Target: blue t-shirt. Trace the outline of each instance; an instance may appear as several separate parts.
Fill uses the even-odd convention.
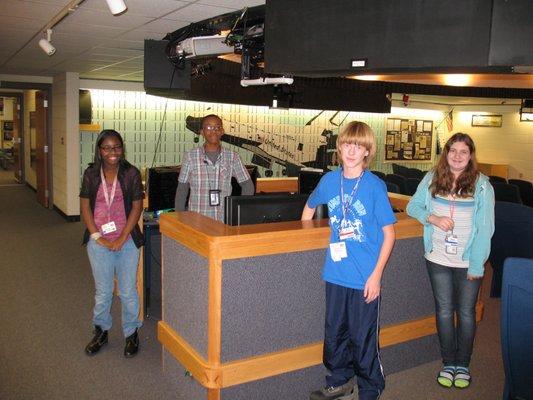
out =
[[[331,172],[323,176],[318,185],[308,199],[307,203],[310,208],[315,208],[321,204],[327,204],[329,215],[329,223],[331,230],[330,242],[340,242],[339,233],[342,222],[343,227],[351,227],[354,231],[354,236],[346,240],[347,257],[335,262],[332,258],[329,246],[323,271],[323,279],[328,282],[355,289],[363,289],[369,276],[373,272],[377,262],[383,241],[382,227],[395,223],[396,219],[390,204],[385,183],[366,169],[362,177],[353,179],[343,178],[344,205],[346,209],[346,218],[343,224],[343,213],[340,199],[341,195],[341,178],[342,168]],[[352,198],[351,194],[354,187],[360,178],[357,190]]]

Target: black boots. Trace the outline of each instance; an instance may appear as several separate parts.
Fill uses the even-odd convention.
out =
[[[130,358],[135,356],[137,354],[139,347],[138,333],[136,328],[133,334],[132,334],[126,338],[126,342],[124,350],[124,355],[126,358]]]
[[[97,354],[101,347],[108,343],[108,331],[102,330],[100,326],[96,325],[94,332],[94,336],[85,349],[86,354],[90,356]],[[137,328],[132,335],[127,336],[124,351],[124,356],[128,358],[134,357],[138,353],[139,345],[138,333]]]
[[[93,338],[86,347],[85,351],[87,355],[92,356],[96,354],[101,348],[103,346],[108,342],[108,331],[102,330],[100,326],[96,325],[94,332],[94,336]]]

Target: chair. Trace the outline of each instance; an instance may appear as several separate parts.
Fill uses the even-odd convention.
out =
[[[496,201],[495,208],[495,231],[491,241],[491,251],[489,256],[489,260],[493,269],[493,275],[491,287],[491,297],[499,297],[501,293],[501,286],[503,271],[503,265],[506,258],[511,257],[518,257],[533,258],[533,208],[519,204],[506,202]]]
[[[407,195],[412,196],[414,195],[421,181],[421,179],[417,178],[408,178],[406,184],[406,189]]]
[[[409,168],[408,171],[408,178],[413,178],[421,180],[424,177],[425,173],[426,172],[416,168]]]
[[[496,183],[508,183],[506,179],[502,177],[498,176],[490,175],[489,178],[489,180],[491,184]]]
[[[520,194],[523,204],[533,208],[533,185],[531,182],[519,179],[509,179],[508,183],[511,184],[516,185],[519,189]]]
[[[501,302],[501,337],[502,355],[505,375],[504,400],[523,399],[533,399],[533,381],[530,376],[533,369],[533,343],[531,336],[533,321],[533,259],[515,258],[509,258],[505,261],[503,279],[503,288]]]
[[[403,176],[395,174],[387,174],[385,178],[385,182],[390,182],[395,184],[398,185],[400,192],[398,193],[403,194],[407,194],[407,178]]]
[[[372,170],[373,171],[369,171],[371,172],[382,180],[385,181],[386,174],[380,171]]]
[[[387,188],[387,192],[401,194],[399,186],[396,184],[391,182],[385,181]]]
[[[410,177],[409,176],[409,168],[406,167],[395,163],[392,164],[393,174],[394,174],[402,176],[406,178]]]
[[[516,185],[512,185],[507,183],[491,183],[494,189],[495,195],[495,201],[503,201],[522,204],[522,201],[520,195],[519,189]]]

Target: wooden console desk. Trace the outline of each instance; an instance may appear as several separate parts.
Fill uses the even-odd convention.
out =
[[[160,221],[162,240],[162,318],[158,326],[158,338],[163,346],[164,374],[179,383],[182,398],[216,400],[265,399],[278,398],[307,399],[310,391],[321,385],[326,371],[322,365],[322,350],[325,298],[321,272],[330,231],[326,220],[301,221],[232,227],[191,212],[162,214]],[[380,342],[382,348],[381,355],[386,373],[392,373],[440,358],[436,334],[433,299],[423,257],[421,224],[403,214],[397,214],[398,222],[395,226],[397,241],[383,278]]]

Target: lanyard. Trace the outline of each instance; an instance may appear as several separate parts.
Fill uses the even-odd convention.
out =
[[[105,176],[103,172],[103,169],[101,169],[101,178],[103,186],[103,192],[106,204],[108,211],[108,222],[110,219],[110,211],[115,195],[117,181],[118,171],[114,178],[112,186],[111,194],[108,194],[107,187],[107,183],[105,179]]]
[[[452,195],[451,196],[452,200],[450,202],[450,217],[453,221],[453,219],[455,208],[455,194],[454,194]],[[453,227],[451,231],[453,235]]]
[[[217,162],[217,164],[215,164],[215,190],[219,190],[218,189],[220,178],[220,166]],[[208,165],[206,160],[204,160],[204,164],[205,170],[207,177],[209,189],[210,191],[212,190],[211,185],[211,179],[209,174]]]
[[[341,185],[340,183],[341,200],[343,217],[343,221],[347,220],[346,219],[346,213],[350,204],[350,200],[345,201],[344,199],[343,180],[343,172],[342,170],[340,175]],[[357,192],[359,184],[364,174],[364,169],[357,179],[357,181],[354,186],[352,190],[350,195],[350,199],[353,199],[354,197]]]

